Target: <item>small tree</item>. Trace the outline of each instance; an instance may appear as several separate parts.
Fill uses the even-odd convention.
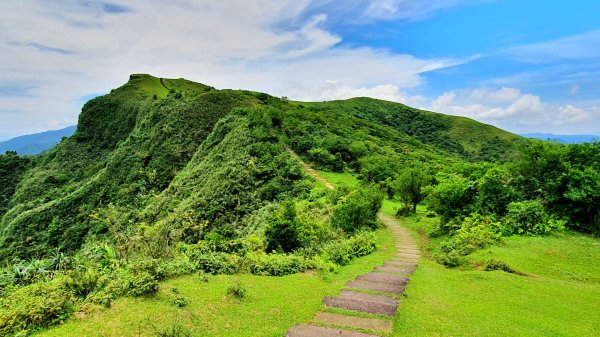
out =
[[[416,213],[417,204],[421,202],[425,199],[426,195],[424,188],[425,187],[431,184],[432,178],[430,174],[422,167],[413,167],[403,171],[399,174],[397,174],[395,178],[391,183],[391,189],[394,195],[398,197],[402,203],[414,213]]]
[[[368,186],[352,191],[347,195],[340,198],[333,210],[331,221],[334,227],[340,228],[349,233],[353,232],[364,227],[376,228],[377,224],[377,214],[382,205],[383,195],[375,186]]]

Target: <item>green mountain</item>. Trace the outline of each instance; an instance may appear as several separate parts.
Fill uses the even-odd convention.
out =
[[[132,75],[128,83],[106,95],[92,99],[83,107],[75,134],[29,164],[28,169],[13,172],[9,180],[19,183],[2,191],[0,250],[1,257],[26,257],[44,255],[53,247],[74,252],[87,241],[108,236],[112,226],[127,227],[127,223],[147,223],[172,236],[171,240],[190,242],[213,236],[234,239],[249,231],[254,217],[270,204],[305,193],[308,178],[285,147],[289,147],[317,167],[334,171],[352,170],[367,180],[380,181],[393,174],[377,167],[382,160],[395,168],[409,166],[414,162],[447,163],[488,159],[501,159],[513,152],[522,138],[491,126],[468,119],[419,110],[401,104],[366,98],[314,103],[288,101],[262,93],[239,90],[217,90],[212,87],[182,79],[165,79],[144,75]],[[107,220],[111,211],[120,213],[118,221]]]
[[[20,136],[4,141],[0,142],[0,153],[4,153],[8,151],[14,151],[21,155],[35,155],[47,150],[58,144],[63,137],[69,137],[76,131],[76,126],[71,126],[58,130],[54,130],[33,134]]]

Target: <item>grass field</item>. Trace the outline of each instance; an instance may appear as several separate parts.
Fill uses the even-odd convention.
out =
[[[494,258],[508,263],[512,268],[530,276],[521,276],[500,271],[485,272],[474,269],[464,270],[448,269],[432,261],[422,259],[419,268],[412,277],[395,321],[393,336],[600,336],[600,252],[600,240],[573,232],[566,232],[549,237],[512,237],[505,239],[503,244],[487,248],[469,256],[472,262]],[[420,228],[427,229],[439,220],[424,217],[421,209],[421,215],[402,219],[402,224],[416,231]],[[396,203],[386,201],[383,212],[393,214]],[[440,242],[436,239],[428,243],[434,248]]]
[[[340,268],[338,272],[324,275],[305,273],[280,277],[268,277],[249,275],[229,275],[209,276],[209,282],[205,283],[196,275],[182,277],[161,283],[159,293],[153,297],[142,299],[125,298],[116,301],[110,309],[100,311],[79,319],[74,318],[62,325],[34,335],[39,337],[78,336],[100,337],[117,336],[131,337],[144,336],[158,336],[157,331],[169,330],[178,325],[182,326],[194,336],[276,336],[281,337],[290,326],[311,321],[315,314],[322,306],[321,301],[324,296],[337,294],[347,281],[369,271],[393,255],[393,241],[388,229],[378,230],[380,242],[380,249],[371,255],[355,260],[349,265]],[[246,297],[240,300],[227,296],[227,288],[238,282],[248,291]],[[172,303],[174,298],[182,296],[189,300],[189,306],[179,309]]]

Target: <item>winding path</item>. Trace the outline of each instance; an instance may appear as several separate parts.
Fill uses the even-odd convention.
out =
[[[416,270],[421,255],[418,247],[409,230],[401,226],[392,218],[379,212],[379,220],[391,229],[395,240],[396,253],[392,259],[377,267],[371,272],[359,276],[354,280],[349,281],[338,296],[323,298],[323,304],[328,308],[334,308],[336,312],[321,312],[317,313],[311,325],[298,325],[291,328],[286,332],[285,337],[376,337],[389,334],[393,327],[393,320],[400,302],[400,295],[403,294],[410,275]],[[303,166],[309,174],[322,183],[329,189],[334,189],[333,185],[320,175],[306,163],[301,160],[289,147],[288,152],[300,160]]]

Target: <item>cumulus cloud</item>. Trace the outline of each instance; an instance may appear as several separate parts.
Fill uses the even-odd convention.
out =
[[[593,112],[593,108],[585,109],[568,104],[564,105],[543,101],[539,96],[523,92],[514,88],[504,87],[495,89],[484,88],[456,90],[444,93],[432,100],[429,106],[431,110],[448,114],[469,117],[481,121],[489,123],[517,132],[531,131],[529,126],[533,125],[549,127],[555,130],[559,131],[563,128],[575,125],[582,125],[598,119]]]
[[[341,38],[326,28],[329,16],[337,11],[316,11],[318,1],[304,0],[284,1],[266,0],[196,1],[176,0],[167,2],[123,0],[110,2],[75,0],[59,1],[23,0],[0,3],[0,117],[0,139],[19,134],[74,124],[84,99],[93,94],[101,94],[125,82],[130,73],[148,73],[164,77],[184,77],[221,88],[246,88],[298,99],[319,100],[346,97],[350,95],[366,95],[397,100],[403,99],[402,90],[423,84],[422,73],[470,61],[450,59],[426,59],[364,47],[343,47],[339,45]],[[429,6],[417,5],[431,10],[454,1],[440,1]],[[413,6],[417,1],[401,1],[387,5]],[[332,86],[336,82],[338,88],[322,91],[315,88]],[[370,10],[363,6],[358,15],[369,15]],[[410,10],[401,15],[420,15],[418,10]],[[336,2],[337,8],[353,7]],[[388,6],[382,2],[377,6],[384,8]]]

